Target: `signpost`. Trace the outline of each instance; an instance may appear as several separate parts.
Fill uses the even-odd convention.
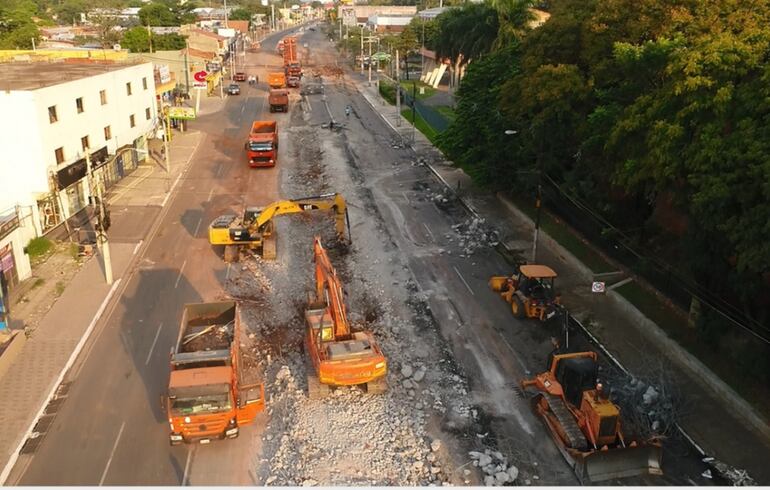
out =
[[[195,113],[197,114],[200,109],[200,98],[201,90],[207,89],[207,81],[206,81],[208,73],[204,70],[196,72],[193,76],[194,80],[193,84],[193,88],[196,89],[196,102]]]

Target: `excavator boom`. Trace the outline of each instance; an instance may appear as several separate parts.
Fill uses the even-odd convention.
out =
[[[328,300],[329,308],[334,324],[334,339],[340,339],[350,336],[350,329],[346,314],[346,310],[343,299],[343,293],[341,282],[338,277],[321,242],[320,237],[316,236],[314,240],[314,250],[316,285],[316,293],[318,301],[323,301],[326,292]]]
[[[267,223],[275,217],[286,214],[300,213],[315,210],[328,210],[333,209],[335,212],[335,228],[339,239],[344,239],[345,235],[345,223],[347,215],[347,209],[345,199],[339,194],[334,193],[322,195],[288,200],[283,200],[274,202],[265,207],[257,217],[250,227],[250,231],[261,231]]]

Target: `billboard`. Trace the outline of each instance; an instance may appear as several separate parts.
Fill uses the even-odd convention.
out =
[[[173,106],[175,107],[168,107],[168,116],[173,119],[186,120],[192,120],[196,118],[195,113],[195,109],[190,107]]]

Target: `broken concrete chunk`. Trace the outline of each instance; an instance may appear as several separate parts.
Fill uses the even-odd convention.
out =
[[[495,478],[498,483],[499,484],[503,484],[509,481],[510,475],[506,472],[502,471],[495,474]]]
[[[496,483],[496,479],[492,476],[485,476],[484,480],[485,486],[494,486]]]
[[[484,467],[488,466],[492,462],[492,458],[491,457],[487,455],[482,453],[483,454],[480,454],[478,459],[479,461],[479,466]]]
[[[413,368],[409,365],[408,364],[404,364],[401,369],[401,373],[404,378],[408,378],[412,376],[413,372]]]
[[[509,475],[509,480],[511,481],[515,481],[519,475],[519,471],[517,467],[515,466],[510,466],[507,471]]]
[[[414,381],[419,382],[423,380],[425,376],[426,372],[426,370],[425,369],[421,369],[414,373],[413,378]]]
[[[430,446],[432,451],[434,452],[438,451],[441,447],[442,444],[441,441],[442,440],[436,439],[432,441]]]

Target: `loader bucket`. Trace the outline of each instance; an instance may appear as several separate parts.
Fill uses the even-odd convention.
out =
[[[662,475],[661,460],[661,448],[658,444],[632,447],[617,448],[606,450],[598,450],[583,457],[581,461],[576,461],[575,471],[581,482],[599,482],[608,480],[649,474]]]
[[[502,291],[506,283],[509,278],[508,276],[492,276],[489,281],[489,285],[492,290],[496,292]]]

